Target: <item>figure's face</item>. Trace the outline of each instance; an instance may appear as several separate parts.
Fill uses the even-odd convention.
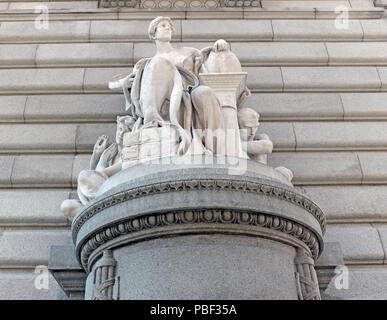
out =
[[[123,141],[123,137],[124,133],[128,131],[128,129],[124,124],[120,123],[118,125],[117,123],[116,139],[116,143],[120,145],[122,145]]]
[[[172,27],[168,21],[167,20],[163,20],[165,21],[162,21],[157,25],[155,35],[155,39],[159,41],[170,41],[172,37]]]

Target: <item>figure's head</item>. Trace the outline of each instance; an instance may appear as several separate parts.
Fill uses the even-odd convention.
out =
[[[175,30],[172,21],[169,17],[164,17],[160,16],[151,21],[151,22],[148,29],[148,34],[151,40],[167,41],[171,41],[172,35]]]
[[[253,109],[247,108],[240,108],[238,112],[238,120],[239,128],[245,130],[241,130],[244,132],[243,136],[244,140],[248,140],[250,137],[254,136],[256,132],[259,125],[259,114],[255,111]]]
[[[116,141],[117,144],[122,145],[123,141],[123,137],[124,133],[131,131],[132,128],[135,122],[133,118],[130,116],[118,116],[117,119]]]

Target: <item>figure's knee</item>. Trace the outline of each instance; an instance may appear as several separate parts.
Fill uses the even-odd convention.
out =
[[[210,87],[204,85],[200,85],[193,90],[192,89],[191,96],[194,102],[198,103],[202,102],[202,103],[210,101],[217,101],[217,99],[213,91]]]

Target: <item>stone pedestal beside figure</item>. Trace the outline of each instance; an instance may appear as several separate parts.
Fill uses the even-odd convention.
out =
[[[252,109],[241,106],[250,93],[246,85],[247,73],[243,72],[239,61],[225,40],[218,40],[212,46],[199,50],[187,47],[173,48],[170,42],[174,28],[171,19],[159,16],[151,22],[148,32],[156,47],[156,54],[151,58],[141,59],[127,77],[118,76],[108,85],[111,89],[123,91],[125,98],[127,115],[117,118],[116,142],[108,146],[108,137],[102,135],[96,143],[89,167],[80,172],[78,179],[78,199],[68,199],[63,202],[62,209],[72,221],[72,233],[77,259],[87,275],[84,299],[321,299],[314,263],[323,250],[323,235],[325,231],[325,218],[318,206],[294,188],[291,182],[293,175],[289,169],[282,167],[273,168],[267,165],[267,155],[273,151],[273,144],[267,134],[257,133],[259,114]]]

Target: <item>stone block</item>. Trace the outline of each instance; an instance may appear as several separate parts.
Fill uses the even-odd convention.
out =
[[[379,90],[381,85],[380,79],[376,67],[281,67],[284,81],[284,90],[297,90],[302,91],[307,90],[330,91],[367,90]]]
[[[38,93],[42,92],[46,93],[55,92],[82,92],[82,83],[85,70],[81,68],[77,69],[72,69],[0,69],[0,91],[2,94],[9,93]]]
[[[362,183],[385,183],[387,179],[387,166],[385,165],[387,162],[387,152],[359,152],[358,155],[362,170],[363,174],[363,178]]]
[[[317,152],[309,153],[305,152],[295,153],[279,152],[281,153],[274,153],[268,156],[268,164],[273,167],[284,166],[293,171],[294,175],[292,183],[297,185],[336,184],[358,184],[361,182],[362,176],[360,165],[356,153],[347,153],[343,152],[337,153],[327,153]]]
[[[5,270],[0,270],[0,288],[4,288],[0,292],[0,300],[56,300],[61,299],[60,288],[53,277],[48,271],[48,288],[37,289],[35,285],[36,278],[39,274],[39,269],[36,269],[37,273],[35,273],[35,269],[22,270],[18,269],[9,269]]]
[[[110,40],[108,41],[127,40],[127,41],[136,40],[149,41],[148,33],[147,32],[150,20],[104,20],[102,21],[91,21],[90,40]],[[174,40],[181,40],[181,31],[180,20],[174,20],[173,23],[176,30],[173,37]]]
[[[85,169],[89,169],[89,166],[91,154],[83,154],[81,155],[76,155],[74,159],[72,170],[71,183],[73,188],[77,188],[77,179],[80,172]]]
[[[294,126],[297,144],[296,149],[300,151],[317,150],[336,150],[340,151],[345,150],[387,150],[387,128],[385,124],[380,122],[322,122],[318,123],[304,122],[295,122]]]
[[[363,65],[365,64],[369,65],[384,64],[387,62],[387,43],[383,42],[353,42],[343,43],[327,42],[326,45],[329,56],[329,64],[333,65],[336,64],[359,64]]]
[[[269,20],[213,20],[182,20],[182,39],[185,41],[195,40],[196,41],[216,40],[220,39],[241,41],[244,40],[253,40],[258,41],[267,40],[271,40],[273,36],[271,24]]]
[[[90,21],[50,21],[48,29],[41,28],[39,29],[35,27],[35,21],[20,21],[16,22],[1,22],[0,29],[1,42],[9,42],[13,43],[28,42],[41,42],[80,41],[89,41],[89,35]]]
[[[71,186],[71,179],[73,156],[68,155],[52,156],[38,156],[26,155],[16,157],[11,179],[13,186],[24,187],[22,186],[29,187],[33,186],[36,187],[67,187]]]
[[[341,93],[340,95],[343,103],[344,113],[344,119],[355,119],[379,120],[387,118],[387,93],[383,92],[376,93]]]
[[[50,246],[55,245],[71,244],[71,235],[70,230],[66,229],[25,230],[14,230],[8,229],[0,233],[0,261],[2,266],[13,267],[30,267],[34,268],[38,265],[46,265],[47,267]]]
[[[75,145],[76,125],[66,124],[61,125],[55,124],[36,125],[34,124],[23,124],[21,125],[4,125],[0,126],[0,144],[1,152],[13,152],[17,153],[28,152],[69,152],[75,150]]]
[[[71,95],[32,95],[28,97],[24,114],[25,121],[37,121],[35,122],[53,121],[57,122],[64,121],[115,121],[117,115],[121,115],[125,114],[124,107],[125,103],[123,95],[119,94],[103,94],[99,95],[89,94]],[[0,97],[0,102],[3,97]]]
[[[15,157],[13,156],[0,156],[0,183],[3,187],[12,185],[11,184],[11,178]]]
[[[127,65],[133,63],[133,43],[72,43],[68,44],[39,44],[36,55],[36,64],[39,66],[60,66],[77,65],[81,66],[118,65]]]
[[[69,9],[67,10],[88,9],[98,9],[98,1],[57,1],[53,2],[38,2],[40,3],[32,2],[10,2],[8,10],[35,10],[36,7],[41,6],[45,6],[50,10]]]
[[[353,223],[358,222],[378,222],[387,220],[387,197],[385,196],[387,192],[387,186],[317,186],[311,187],[304,187],[304,189],[309,196],[315,201],[327,216],[328,222],[332,223],[339,222]]]
[[[374,19],[370,19],[366,20],[359,20],[362,26],[364,33],[363,41],[371,41],[378,40],[383,41],[386,39],[387,35],[387,23],[385,19],[373,20]]]
[[[0,122],[24,122],[24,117],[23,115],[25,107],[27,96],[0,96],[0,106],[1,104],[0,113]]]
[[[108,87],[108,82],[113,80],[113,76],[120,75],[126,76],[131,73],[131,68],[87,68],[85,72],[84,83],[83,87],[85,92],[112,92]]]
[[[327,241],[340,242],[342,249],[345,263],[370,264],[376,263],[381,264],[383,263],[384,253],[382,245],[377,229],[368,224],[350,225],[352,224],[341,224],[337,225],[329,225],[323,241]]]
[[[300,120],[306,120],[319,119],[323,120],[336,119],[343,119],[343,110],[339,94],[335,93],[256,93],[249,97],[244,105],[255,110],[260,114],[262,120],[289,120],[293,119]]]
[[[244,65],[267,64],[271,65],[276,64],[322,64],[328,63],[328,56],[325,47],[323,43],[297,43],[267,42],[263,43],[257,42],[232,42],[231,47],[232,51],[236,54],[239,59]]]
[[[0,190],[0,202],[3,204],[0,208],[0,226],[7,226],[64,226],[68,225],[67,217],[60,211],[60,206],[63,200],[68,199],[70,191],[65,190]]]
[[[292,123],[284,122],[261,122],[257,132],[258,134],[263,133],[267,134],[270,138],[273,143],[273,151],[288,151],[295,150],[296,144]]]
[[[0,45],[0,66],[8,66],[12,67],[19,66],[34,66],[35,62],[35,58],[37,46],[37,44],[22,44],[18,45]]]
[[[343,41],[361,41],[363,38],[363,31],[359,20],[348,20],[348,29],[338,29],[335,25],[335,20],[274,20],[272,21],[274,36],[274,40],[279,40],[320,41],[324,40]]]
[[[325,292],[325,300],[335,300],[339,299],[352,300],[384,300],[387,298],[385,289],[387,285],[387,270],[386,266],[352,266],[348,265],[348,288],[343,288],[339,286],[336,288],[334,279],[330,284],[328,288]],[[338,277],[337,282],[341,281]]]
[[[387,67],[377,67],[378,72],[381,82],[381,87],[384,92],[387,88]]]
[[[242,70],[248,72],[247,85],[251,90],[256,91],[282,91],[283,87],[283,84],[280,67],[247,67]]]
[[[116,124],[114,121],[114,123],[96,124],[84,124],[78,125],[77,135],[76,140],[76,148],[77,152],[88,152],[92,153],[94,145],[97,141],[98,137],[104,134],[105,135],[109,136],[109,143],[115,142]]]
[[[302,1],[297,1],[289,0],[291,1],[268,0],[263,0],[261,1],[263,9],[264,8],[271,9],[276,8],[280,9],[281,8],[296,8],[300,9],[309,8],[331,8],[334,10],[335,7],[340,5],[341,6],[347,6],[349,9],[351,6],[349,0],[347,1],[311,1],[304,0]]]

